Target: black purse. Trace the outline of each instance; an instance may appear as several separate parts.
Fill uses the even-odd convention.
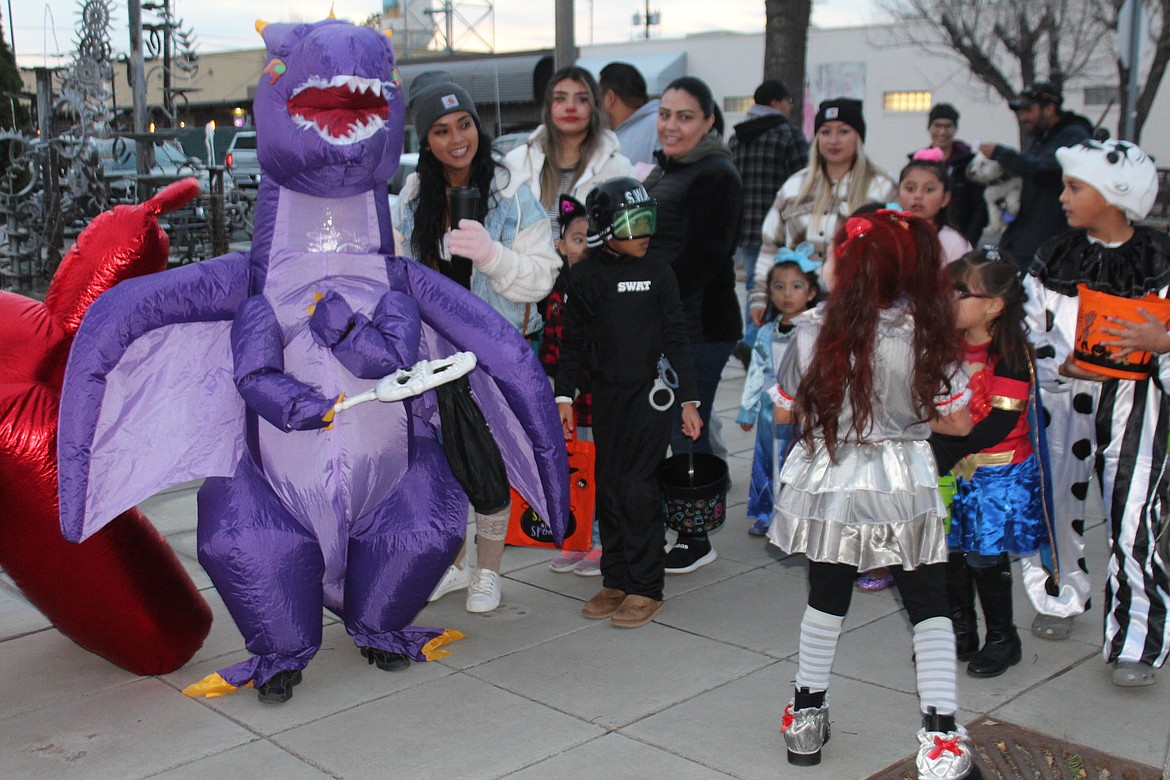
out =
[[[481,410],[473,397],[468,379],[464,377],[435,387],[440,419],[442,445],[453,474],[468,496],[473,507],[479,514],[492,514],[509,505],[510,493],[506,469],[501,453]]]

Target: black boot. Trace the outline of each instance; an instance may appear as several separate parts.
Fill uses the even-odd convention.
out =
[[[1001,675],[1011,666],[1020,662],[1022,655],[1020,638],[1013,621],[1012,590],[1012,575],[1009,563],[1005,554],[994,566],[986,568],[973,568],[976,585],[987,628],[986,641],[979,653],[969,663],[967,671],[972,677],[987,678]]]
[[[411,661],[406,655],[370,647],[360,647],[360,652],[363,657],[368,659],[368,664],[377,666],[381,671],[401,671],[411,666]]]
[[[298,670],[285,670],[277,673],[271,678],[257,688],[259,702],[265,703],[282,703],[288,701],[293,696],[293,687],[302,681],[302,672]]]
[[[956,653],[958,661],[969,661],[979,652],[979,639],[975,605],[975,594],[973,582],[973,573],[966,561],[966,555],[961,552],[951,552],[948,557],[946,572],[946,588],[956,640]]]

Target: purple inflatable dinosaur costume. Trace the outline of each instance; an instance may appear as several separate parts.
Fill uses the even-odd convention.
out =
[[[244,636],[251,659],[222,670],[188,692],[215,695],[254,683],[265,701],[285,701],[321,642],[323,605],[338,613],[363,654],[386,670],[447,654],[437,648],[459,633],[408,626],[459,549],[466,525],[468,501],[444,458],[433,390],[399,403],[367,403],[333,413],[334,400],[367,391],[382,377],[420,361],[469,350],[479,359],[469,381],[504,455],[510,481],[562,538],[568,517],[568,472],[561,430],[547,380],[523,337],[478,297],[419,264],[395,256],[385,185],[397,167],[402,145],[404,105],[389,39],[374,30],[330,19],[316,24],[259,25],[270,56],[254,101],[262,174],[252,250],[120,284],[91,306],[71,352],[62,396],[59,447],[62,529],[68,539],[80,542],[128,507],[170,485],[207,476],[198,496],[198,555]]]

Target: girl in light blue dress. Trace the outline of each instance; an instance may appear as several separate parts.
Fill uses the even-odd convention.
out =
[[[802,259],[798,260],[780,260],[768,271],[766,282],[768,301],[765,317],[766,325],[759,330],[754,345],[752,357],[745,382],[737,421],[743,430],[750,431],[755,427],[757,432],[747,507],[747,517],[753,521],[748,534],[766,536],[772,515],[774,476],[778,473],[794,434],[793,425],[778,425],[773,422],[773,404],[765,389],[776,384],[776,370],[785,354],[793,327],[792,318],[811,307],[819,297],[819,286],[814,267],[820,264]]]

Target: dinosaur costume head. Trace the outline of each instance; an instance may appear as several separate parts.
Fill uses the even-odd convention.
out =
[[[402,150],[405,106],[390,40],[379,31],[332,19],[313,24],[257,23],[268,50],[268,59],[254,99],[255,120],[261,141],[258,152],[262,169],[275,183],[304,194],[325,197],[346,197],[384,185],[396,171]]]

